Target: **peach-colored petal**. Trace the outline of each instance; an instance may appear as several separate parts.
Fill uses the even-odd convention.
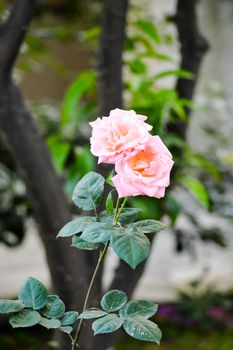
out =
[[[91,144],[91,152],[99,158],[98,163],[104,163],[115,164],[118,160],[136,149],[142,149],[144,144],[150,135],[149,132],[153,127],[144,122],[148,117],[138,115],[132,110],[128,111],[119,109],[111,110],[109,117],[98,118],[93,122],[90,123],[92,130],[92,135],[90,140]]]
[[[113,182],[120,197],[131,196],[144,195],[157,198],[162,198],[165,194],[165,190],[170,181],[170,172],[174,163],[170,152],[158,136],[150,136],[142,149],[137,149],[120,158],[116,163],[115,168],[117,175],[113,178]]]

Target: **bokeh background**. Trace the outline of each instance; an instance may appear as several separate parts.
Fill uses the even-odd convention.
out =
[[[119,9],[114,9],[114,2],[95,0],[76,1],[68,0],[44,0],[39,5],[31,22],[30,29],[21,47],[13,72],[13,79],[22,92],[26,105],[42,134],[50,152],[57,176],[61,181],[72,215],[77,215],[77,210],[72,206],[71,195],[75,184],[88,171],[96,169],[96,159],[90,154],[89,147],[90,129],[87,123],[117,107],[135,110],[139,113],[147,115],[155,133],[161,136],[174,155],[176,165],[170,188],[163,201],[139,197],[131,201],[130,205],[142,208],[142,219],[147,217],[164,220],[169,227],[155,236],[152,251],[145,269],[140,268],[134,275],[131,293],[136,298],[148,299],[161,304],[156,320],[163,332],[163,340],[160,348],[172,350],[229,350],[233,348],[233,240],[232,235],[233,199],[233,102],[232,38],[233,32],[233,0],[211,0],[193,1],[157,0],[131,1],[126,9],[126,0]],[[27,197],[27,187],[17,169],[15,160],[1,136],[0,146],[0,298],[15,298],[20,285],[29,275],[36,277],[52,288],[52,283],[44,246],[38,233],[37,223],[33,216],[33,204]],[[3,319],[0,332],[0,349],[49,349],[56,346],[50,335],[39,330],[28,332],[12,332]],[[110,251],[104,268],[102,290],[109,287],[119,260]],[[135,342],[124,336],[113,349],[154,349],[158,346]],[[0,14],[2,22],[8,17],[13,1],[1,1]],[[119,35],[113,31],[120,31],[118,48],[111,46],[111,35]],[[115,27],[113,21],[125,17],[126,21]],[[105,174],[109,169],[101,168]]]

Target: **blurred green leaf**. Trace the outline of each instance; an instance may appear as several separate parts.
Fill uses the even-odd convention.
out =
[[[67,143],[61,141],[60,137],[57,135],[52,135],[54,136],[51,136],[47,139],[47,143],[52,155],[52,160],[53,158],[54,165],[58,173],[61,174],[63,171],[66,160],[71,148],[71,145]]]
[[[198,179],[186,176],[181,178],[181,181],[184,185],[199,201],[202,204],[208,209],[209,209],[209,200],[208,193],[205,187]]]
[[[106,200],[106,207],[107,213],[111,215],[114,211],[114,204],[112,194],[112,192],[109,192],[109,193]]]
[[[80,121],[86,116],[85,112],[87,107],[85,106],[81,106],[81,98],[87,93],[94,92],[96,85],[96,76],[94,72],[90,71],[85,71],[80,74],[77,77],[71,84],[66,91],[63,103],[62,110],[62,118],[61,120],[63,128],[66,127],[65,132],[72,135],[77,132],[77,127]]]
[[[171,220],[173,226],[174,226],[179,215],[181,213],[182,207],[175,197],[174,197],[169,194],[165,198],[165,204],[166,212],[169,216]]]
[[[198,167],[206,171],[211,174],[211,175],[216,182],[218,182],[221,180],[221,176],[217,167],[214,163],[209,160],[203,155],[196,153],[191,150],[190,150],[185,153],[185,157],[187,164],[194,167]]]
[[[159,33],[156,27],[152,21],[144,19],[145,20],[140,20],[136,22],[135,21],[135,26],[139,29],[144,33],[146,34],[158,44],[160,44],[161,41]]]
[[[154,76],[154,79],[157,80],[171,76],[184,78],[187,79],[192,79],[194,78],[193,74],[188,71],[180,69],[172,69],[174,70],[169,70],[163,71],[159,73]]]

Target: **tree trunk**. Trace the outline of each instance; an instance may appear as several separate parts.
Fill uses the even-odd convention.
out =
[[[70,242],[64,239],[55,239],[60,228],[71,219],[69,205],[65,197],[62,185],[56,174],[46,145],[26,107],[18,87],[12,82],[11,75],[12,68],[27,30],[35,8],[38,3],[36,0],[17,0],[12,7],[9,17],[0,27],[0,39],[1,43],[0,54],[0,133],[11,153],[18,167],[19,173],[25,183],[39,229],[40,234],[44,244],[53,286],[53,291],[58,294],[65,303],[68,310],[81,310],[87,287],[87,267],[85,254],[70,247]],[[92,346],[92,338],[88,336],[80,344],[83,350],[90,350]],[[68,339],[67,335],[62,338],[62,350],[70,349],[70,343],[63,339]]]
[[[183,99],[192,100],[194,95],[195,89],[197,82],[199,72],[203,58],[209,47],[207,40],[202,35],[199,31],[197,9],[199,0],[177,0],[177,9],[174,21],[177,27],[178,34],[181,47],[181,58],[180,69],[187,70],[193,74],[193,79],[178,78],[176,85],[176,90],[179,97]],[[168,131],[174,133],[184,139],[186,138],[186,134],[188,123],[183,121],[177,117],[174,122],[170,122],[168,126]],[[191,109],[187,106],[185,115],[190,116]]]
[[[122,97],[123,86],[122,79],[122,64],[123,66],[122,58],[125,36],[126,19],[128,4],[128,0],[106,0],[104,7],[102,31],[98,61],[99,85],[100,109],[101,115],[107,116],[110,110],[117,108],[122,108],[123,104]]]

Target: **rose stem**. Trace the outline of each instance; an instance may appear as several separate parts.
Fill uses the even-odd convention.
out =
[[[100,252],[99,258],[97,264],[90,282],[84,303],[82,312],[84,312],[88,306],[88,304],[93,285],[101,265],[106,255],[110,242],[109,242],[105,244],[103,251]],[[119,197],[117,200],[114,218],[113,220],[113,224],[115,225],[125,205],[127,198],[126,196],[119,210],[119,206],[120,202]],[[82,329],[83,323],[83,319],[80,319],[78,327],[74,338],[72,343],[72,347],[71,350],[75,350]]]

